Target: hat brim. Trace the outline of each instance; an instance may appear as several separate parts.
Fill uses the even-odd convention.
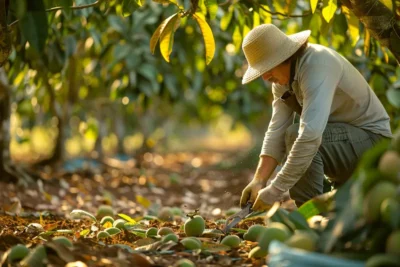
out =
[[[242,79],[242,84],[246,84],[256,79],[265,73],[277,66],[283,62],[295,53],[308,39],[311,33],[310,29],[294,34],[287,36],[294,42],[287,43],[281,47],[280,51],[285,51],[284,54],[280,52],[274,53],[273,57],[266,61],[261,60],[258,64],[253,66],[249,66],[244,75]]]

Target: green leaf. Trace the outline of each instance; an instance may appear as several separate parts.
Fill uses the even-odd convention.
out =
[[[211,29],[208,24],[203,18],[196,14],[193,15],[193,16],[197,22],[201,30],[203,36],[206,54],[206,65],[208,65],[212,60],[214,56],[215,52],[215,43],[213,34]]]
[[[260,15],[258,11],[253,11],[253,28],[260,25]]]
[[[172,51],[174,39],[174,34],[176,26],[180,19],[180,14],[176,13],[174,17],[170,20],[168,22],[165,27],[160,36],[160,50],[162,55],[167,62],[170,62],[169,57]]]
[[[240,31],[240,27],[237,25],[236,25],[232,36],[234,47],[235,45],[235,51],[236,53],[240,51],[242,40],[242,36]]]
[[[120,213],[120,214],[117,215],[128,222],[136,224],[137,222],[129,216],[125,214]]]
[[[141,0],[123,0],[122,7],[122,13],[124,17],[132,15],[132,13],[142,6]]]
[[[331,207],[332,201],[336,191],[332,191],[318,196],[306,202],[301,206],[299,207],[297,211],[306,219],[308,219],[323,212],[327,212]]]
[[[230,6],[228,10],[222,17],[220,22],[220,26],[222,31],[226,31],[231,21],[233,14],[234,9],[233,6]]]
[[[299,211],[296,210],[289,213],[289,219],[293,222],[296,227],[296,229],[310,230],[310,228],[306,219]]]
[[[310,0],[310,4],[312,12],[313,14],[315,12],[317,5],[319,1],[320,0]]]
[[[400,91],[399,89],[391,88],[386,93],[386,95],[390,103],[394,106],[398,108],[400,108]]]
[[[38,0],[36,1],[27,1],[27,7],[25,15],[20,19],[19,27],[20,27],[22,34],[34,49],[40,53],[42,53],[44,49],[48,34],[48,25],[47,16],[44,5],[43,0]]]
[[[108,17],[108,21],[111,27],[115,29],[118,32],[122,34],[126,33],[128,30],[128,29],[124,21],[119,17],[115,15],[111,15]]]
[[[73,210],[70,214],[70,216],[74,219],[81,219],[83,217],[88,217],[92,219],[93,221],[97,221],[95,217],[95,216],[88,212],[83,210],[77,209]]]
[[[218,7],[217,0],[205,0],[205,4],[207,8],[208,12],[210,16],[210,19],[215,19],[218,9]]]
[[[164,31],[169,22],[173,19],[179,14],[177,13],[169,17],[161,23],[153,34],[150,40],[150,50],[152,54],[154,54],[155,48],[161,35]]]
[[[323,2],[322,15],[326,21],[328,24],[333,17],[337,9],[337,0],[324,0]]]

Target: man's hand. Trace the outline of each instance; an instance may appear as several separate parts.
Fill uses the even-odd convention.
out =
[[[268,185],[267,187],[263,189],[258,192],[258,195],[252,208],[253,210],[258,211],[263,211],[269,209],[275,202],[279,202],[284,199],[283,198],[284,191],[282,191],[278,189],[272,185]]]
[[[264,183],[262,180],[253,179],[245,188],[242,192],[242,195],[240,201],[240,205],[243,209],[244,206],[246,206],[247,202],[254,202],[257,197],[257,194],[261,188],[262,189],[265,185],[265,181]]]

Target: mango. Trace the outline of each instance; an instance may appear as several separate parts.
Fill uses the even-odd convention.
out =
[[[262,225],[252,225],[243,236],[243,239],[246,240],[256,242],[261,234],[261,233],[267,228]]]
[[[162,236],[169,234],[174,233],[174,232],[171,228],[167,227],[162,227],[158,230],[157,235]]]
[[[380,211],[382,202],[387,198],[393,198],[396,194],[396,187],[393,183],[386,181],[381,181],[374,186],[367,194],[363,202],[363,213],[367,222],[374,222],[379,220],[381,216],[380,215]]]
[[[396,151],[388,150],[380,157],[378,168],[380,172],[384,175],[384,177],[397,184],[399,183],[400,165],[400,157],[398,153]]]
[[[201,246],[201,241],[195,238],[191,237],[188,237],[183,239],[182,238],[181,242],[185,248],[191,250],[200,249],[202,245]]]
[[[309,231],[298,231],[290,237],[285,242],[285,244],[289,246],[289,247],[301,249],[308,251],[314,251],[316,248],[316,239],[314,234],[310,233],[307,232]]]
[[[114,211],[112,207],[108,205],[102,205],[98,208],[96,216],[98,218],[103,218],[105,216],[112,216],[110,217],[114,216]]]
[[[174,217],[174,215],[171,210],[171,208],[167,207],[162,207],[157,216],[161,221],[173,221]]]
[[[393,137],[391,141],[391,146],[392,144],[393,149],[399,153],[400,153],[400,130],[397,130],[393,135]]]
[[[398,267],[399,265],[400,258],[397,256],[385,254],[375,254],[366,261],[365,266],[366,267]]]
[[[400,256],[400,230],[398,230],[393,232],[392,232],[389,236],[386,242],[386,251],[387,253],[395,255]]]
[[[20,261],[21,266],[28,266],[41,267],[46,265],[44,263],[47,259],[47,254],[46,249],[43,245],[39,245],[32,250],[30,252],[26,257],[25,256],[21,262]]]
[[[380,209],[382,221],[389,225],[394,229],[397,229],[400,225],[400,202],[393,198],[388,198],[383,201],[381,205],[381,209]]]
[[[250,252],[249,251],[248,258],[262,258],[267,256],[268,255],[268,251],[266,250],[261,249],[259,246],[254,247]]]
[[[228,246],[232,248],[236,248],[240,246],[241,241],[239,237],[235,235],[228,235],[222,239],[221,244]]]
[[[18,261],[22,259],[28,255],[29,254],[29,250],[26,246],[21,244],[18,244],[9,249],[9,250],[7,258],[8,258],[8,262],[11,263],[15,261]]]
[[[267,229],[263,231],[258,240],[258,243],[261,249],[268,251],[268,248],[271,241],[276,240],[283,242],[285,242],[291,235],[289,228],[285,225],[281,223],[277,222],[272,222],[274,223],[270,223],[268,228]]]
[[[172,266],[177,267],[195,267],[195,265],[191,260],[187,259],[181,259],[179,260]]]
[[[62,244],[67,247],[72,248],[72,246],[73,246],[71,241],[67,238],[63,236],[57,236],[52,239],[55,242]]]
[[[168,241],[172,241],[176,243],[180,240],[179,239],[177,235],[173,233],[169,233],[169,234],[163,236],[162,238],[162,242],[167,243]]]
[[[203,218],[199,215],[194,215],[196,216],[191,217],[187,220],[186,221],[184,225],[184,231],[187,237],[188,236],[201,236],[203,233],[205,229],[205,222]]]
[[[158,229],[154,227],[150,227],[152,228],[147,229],[146,233],[146,237],[153,237],[157,235]]]

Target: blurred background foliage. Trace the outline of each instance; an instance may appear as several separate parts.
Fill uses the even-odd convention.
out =
[[[57,160],[79,155],[100,157],[118,154],[137,156],[147,151],[189,150],[243,148],[257,154],[270,117],[272,96],[269,85],[260,80],[245,86],[241,85],[241,78],[246,68],[245,59],[241,50],[241,41],[250,29],[262,23],[274,23],[289,35],[308,28],[313,32],[309,41],[331,47],[350,60],[368,81],[392,118],[392,129],[397,128],[400,117],[400,69],[393,54],[371,36],[356,16],[339,1],[268,0],[261,3],[257,1],[198,1],[198,11],[203,13],[213,32],[216,50],[213,60],[206,67],[204,43],[200,29],[190,15],[183,18],[175,33],[170,63],[165,62],[159,50],[152,55],[149,46],[151,36],[163,20],[180,10],[191,10],[194,1],[109,0],[105,1],[81,0],[34,0],[17,0],[10,3],[7,19],[11,29],[12,52],[4,65],[8,80],[11,98],[11,153],[14,159],[39,161],[51,157]],[[400,13],[397,1],[381,1],[392,9],[397,24]],[[67,7],[89,5],[90,7],[77,10]],[[62,8],[48,12],[44,11],[57,6]]]

